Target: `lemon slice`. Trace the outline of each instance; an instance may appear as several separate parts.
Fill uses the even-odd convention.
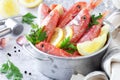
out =
[[[63,36],[62,40],[58,43],[58,46],[59,48],[63,40],[69,37],[70,37],[70,40],[72,38],[73,34],[73,30],[69,27],[65,27],[63,30]]]
[[[51,44],[57,47],[61,46],[59,44],[63,38],[64,37],[63,32],[64,31],[60,28],[56,28],[55,31],[55,32],[50,41]]]
[[[20,10],[18,4],[17,0],[1,0],[0,3],[0,12],[1,16],[6,17],[6,18],[9,17],[18,15]]]
[[[73,29],[72,31],[71,27],[66,27],[63,29],[64,33],[64,39],[70,37],[70,40],[72,38],[73,34]]]
[[[97,51],[103,47],[107,40],[107,36],[109,29],[109,27],[107,26],[103,26],[101,30],[100,36],[96,38],[91,41],[86,41],[82,43],[78,43],[77,46],[77,48],[80,54],[83,55],[88,55],[93,53]]]
[[[43,0],[19,0],[20,3],[26,7],[31,8],[38,6],[42,1]]]

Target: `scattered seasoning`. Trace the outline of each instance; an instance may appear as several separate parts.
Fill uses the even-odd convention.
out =
[[[16,46],[14,46],[14,49],[16,49]]]
[[[14,52],[16,53],[18,51],[15,50]]]
[[[30,72],[29,75],[32,75]]]
[[[11,54],[9,53],[6,54],[11,57]]]
[[[27,71],[24,71],[25,74],[27,74]]]
[[[20,52],[20,50],[17,51]]]

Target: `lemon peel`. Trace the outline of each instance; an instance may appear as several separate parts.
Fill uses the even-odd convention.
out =
[[[100,35],[96,38],[91,41],[87,41],[80,43],[77,44],[77,48],[79,53],[82,55],[88,55],[93,53],[101,49],[105,44],[107,40],[107,35],[109,31],[109,26],[106,26],[106,25],[102,27],[101,30]]]
[[[33,8],[37,6],[41,3],[42,3],[43,0],[19,0],[20,3],[26,7],[31,8]]]

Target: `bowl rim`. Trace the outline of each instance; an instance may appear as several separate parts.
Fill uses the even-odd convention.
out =
[[[91,54],[85,56],[71,57],[64,57],[52,55],[39,50],[40,49],[37,49],[31,42],[30,44],[34,50],[38,52],[38,54],[41,54],[45,56],[48,56],[48,58],[55,57],[53,58],[64,59],[72,60],[75,59],[82,59],[91,57],[101,53],[103,51],[108,48],[109,45],[111,41],[111,35],[110,32],[108,36],[109,38],[107,41],[105,46],[99,50]],[[38,58],[40,58],[39,56]]]
[[[38,54],[41,54],[48,57],[49,58],[53,57],[52,58],[65,59],[71,60],[75,59],[73,60],[79,59],[83,59],[95,56],[95,55],[99,54],[106,49],[107,49],[112,39],[111,32],[111,30],[109,28],[108,39],[104,47],[103,47],[99,50],[91,54],[83,56],[73,57],[63,57],[49,54],[42,51],[41,51],[37,48],[30,42],[29,43],[34,50],[38,52]],[[103,22],[108,24],[106,25],[109,25],[112,29],[113,27],[113,25],[106,20]],[[39,56],[38,58],[40,58]]]

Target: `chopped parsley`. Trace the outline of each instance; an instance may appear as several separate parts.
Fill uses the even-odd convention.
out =
[[[36,16],[32,15],[34,14],[28,13],[23,16],[22,17],[22,23],[24,23],[31,24],[33,21],[34,18],[35,20]]]
[[[98,19],[101,19],[103,17],[101,13],[100,12],[98,16],[93,15],[91,16],[91,20],[89,24],[89,28],[93,26],[94,25],[95,25],[99,24]]]
[[[60,48],[68,52],[68,53],[72,53],[71,54],[77,50],[76,46],[70,42],[70,37],[66,38],[61,42]]]
[[[26,35],[27,40],[29,40],[32,44],[36,45],[35,44],[45,40],[47,37],[45,30],[44,32],[42,28],[39,28],[37,24],[33,24],[33,22],[31,25],[32,29],[30,33],[31,34]]]
[[[0,73],[5,74],[6,74],[7,79],[18,80],[22,80],[23,76],[21,72],[20,71],[17,66],[16,66],[9,60],[5,63],[4,63],[0,69]]]

